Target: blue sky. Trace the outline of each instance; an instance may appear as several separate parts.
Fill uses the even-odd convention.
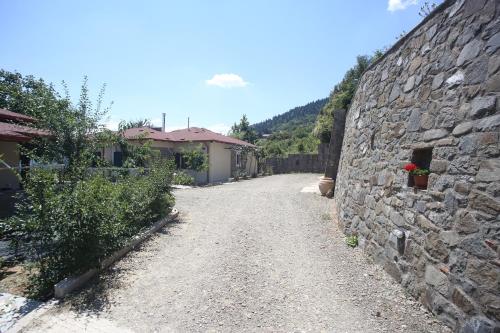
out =
[[[35,75],[58,85],[63,79],[68,83],[72,97],[77,99],[83,76],[88,75],[90,89],[96,95],[102,83],[107,83],[106,100],[115,102],[106,122],[112,128],[122,119],[149,118],[159,125],[162,111],[167,113],[167,129],[186,127],[187,117],[191,117],[191,124],[224,132],[245,113],[251,122],[257,122],[328,95],[333,87],[354,63],[357,55],[372,54],[374,50],[393,44],[400,32],[411,30],[421,19],[418,13],[422,0],[378,0],[352,1],[328,0],[294,1],[290,0],[136,1],[74,1],[0,0],[2,47],[0,54],[0,68]]]

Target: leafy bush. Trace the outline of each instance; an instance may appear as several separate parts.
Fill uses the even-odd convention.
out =
[[[181,171],[176,171],[173,176],[173,184],[180,185],[193,185],[194,183],[194,178],[187,174]]]
[[[7,222],[22,237],[18,237],[19,241],[24,241],[35,259],[35,274],[32,280],[31,291],[34,296],[42,296],[50,294],[53,284],[69,276],[81,273],[98,266],[103,259],[121,247],[133,236],[141,230],[167,215],[173,206],[174,200],[170,193],[173,165],[167,162],[156,162],[147,174],[141,174],[134,176],[125,176],[117,181],[113,182],[98,174],[73,182],[67,182],[60,178],[58,174],[51,170],[36,169],[31,172],[24,185],[27,197],[18,207],[18,213]]]
[[[329,143],[334,119],[334,110],[341,109],[348,110],[355,93],[359,80],[374,58],[367,56],[358,56],[356,65],[347,71],[339,85],[338,83],[331,92],[328,101],[319,114],[317,118],[314,133],[316,137],[320,139],[322,143]]]
[[[347,236],[345,240],[347,245],[354,248],[358,246],[358,239],[357,235],[350,235],[352,236]]]
[[[197,171],[204,171],[208,169],[208,159],[207,154],[202,151],[201,145],[197,145],[199,146],[184,150],[182,154],[182,158],[184,162],[187,169]]]
[[[61,170],[41,169],[30,169],[23,181],[25,193],[18,203],[16,215],[0,224],[1,232],[11,234],[17,245],[24,242],[31,254],[33,270],[31,292],[38,296],[45,296],[51,293],[53,284],[64,278],[98,267],[101,261],[120,247],[141,230],[169,213],[174,202],[169,190],[173,175],[173,163],[159,160],[159,153],[153,150],[148,143],[138,147],[125,141],[122,136],[102,129],[102,118],[109,108],[102,108],[104,85],[95,104],[90,101],[86,77],[81,88],[80,99],[75,106],[69,96],[62,97],[52,86],[40,79],[0,70],[0,106],[36,117],[39,121],[36,125],[50,131],[50,137],[35,138],[23,147],[23,154],[39,162],[65,164]],[[144,167],[133,173],[126,169],[118,170],[90,170],[94,166],[100,167],[107,164],[95,156],[98,149],[118,144],[124,154],[126,165],[130,167]]]

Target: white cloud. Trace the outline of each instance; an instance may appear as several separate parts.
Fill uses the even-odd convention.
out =
[[[388,7],[387,9],[392,12],[399,10],[403,10],[407,8],[408,6],[417,4],[417,0],[388,0]]]
[[[244,87],[248,85],[248,82],[244,81],[243,78],[236,74],[232,74],[231,73],[227,74],[216,74],[209,80],[205,81],[207,85],[217,86],[225,88]]]

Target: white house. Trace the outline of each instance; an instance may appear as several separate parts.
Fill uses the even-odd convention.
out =
[[[198,184],[214,183],[227,181],[229,178],[234,177],[237,170],[243,169],[246,174],[250,176],[257,174],[257,160],[255,154],[255,146],[247,142],[213,132],[204,128],[192,127],[185,129],[168,132],[164,132],[147,127],[126,129],[123,134],[126,139],[131,143],[142,144],[146,141],[151,141],[152,148],[159,150],[161,155],[167,157],[175,157],[178,167],[182,169],[182,153],[187,150],[200,149],[208,155],[208,168],[206,171],[194,173],[188,171],[195,179]],[[117,145],[111,149],[104,149],[101,153],[104,158],[112,163],[116,166],[121,166],[123,159],[122,153],[119,147]]]

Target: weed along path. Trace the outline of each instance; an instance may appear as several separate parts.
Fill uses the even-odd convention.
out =
[[[317,182],[318,175],[294,174],[267,177],[212,187],[179,190],[175,192],[180,216],[179,221],[168,226],[152,239],[117,263],[91,286],[46,312],[31,322],[23,331],[30,332],[146,332],[255,331],[408,332],[444,332],[448,331],[416,302],[405,296],[401,288],[383,270],[367,261],[360,250],[347,247],[343,236],[328,215],[332,201],[308,190],[300,191]]]

